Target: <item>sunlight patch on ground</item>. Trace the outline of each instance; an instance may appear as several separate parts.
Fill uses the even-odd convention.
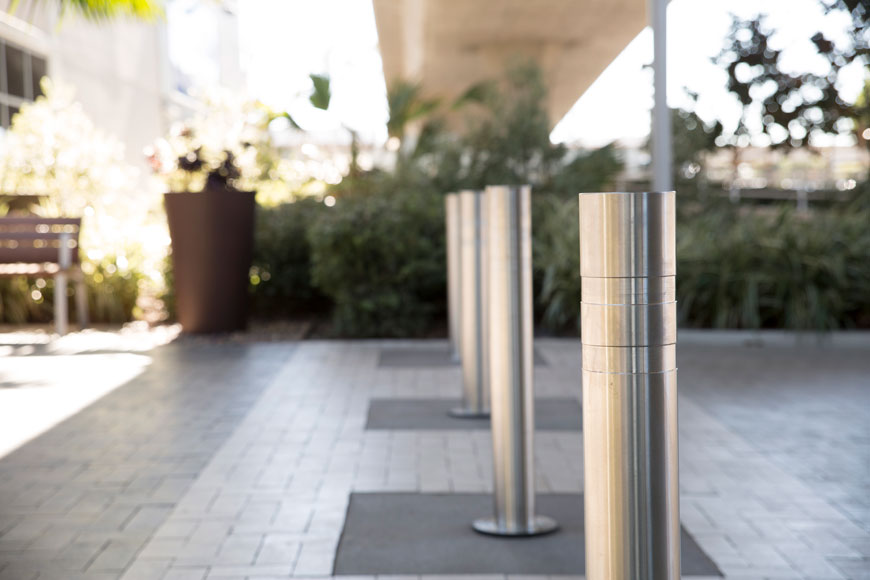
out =
[[[176,340],[182,328],[177,324],[150,327],[146,322],[138,321],[125,324],[121,327],[113,325],[103,325],[59,336],[54,333],[52,325],[0,325],[0,356],[43,354],[66,355],[100,352],[144,352]]]
[[[137,354],[119,353],[115,354],[102,354],[6,357],[0,360],[0,457],[4,456],[78,412],[90,404],[141,374],[151,362],[151,357]]]

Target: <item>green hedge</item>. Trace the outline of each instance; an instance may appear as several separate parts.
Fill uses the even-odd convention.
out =
[[[85,281],[88,297],[90,321],[94,323],[124,323],[134,319],[141,275],[132,271],[120,271],[112,261],[105,261],[98,264],[84,262]],[[54,318],[54,280],[52,276],[23,277],[0,279],[0,321],[11,324],[34,323],[51,323]],[[70,281],[68,285],[70,315],[73,322],[76,311],[72,295],[76,285]]]
[[[376,336],[421,336],[445,316],[446,277],[443,200],[442,196],[409,193],[395,196],[370,196],[342,199],[314,222],[308,234],[311,246],[312,284],[333,301],[333,332],[343,336],[363,337]]]
[[[443,197],[432,194],[396,194],[341,197],[335,207],[297,203],[261,213],[254,273],[262,279],[252,289],[259,311],[299,315],[331,306],[335,335],[358,337],[424,335],[444,327],[446,297]],[[723,328],[771,328],[824,330],[870,326],[870,208],[832,209],[800,214],[787,207],[745,209],[727,203],[681,211],[678,217],[678,302],[680,322],[683,326]],[[579,321],[580,287],[576,196],[537,194],[533,196],[533,247],[537,327],[543,332],[577,334]]]
[[[580,290],[578,208],[577,195],[569,197],[541,194],[532,197],[533,241],[533,266],[535,281],[535,291],[536,315],[541,329],[555,333],[579,331]]]
[[[305,199],[294,203],[287,203],[271,208],[257,207],[253,264],[251,275],[252,314],[257,317],[283,316],[328,311],[330,301],[312,284],[311,267],[311,245],[308,238],[308,231],[314,221],[330,209],[314,199]]]
[[[823,210],[808,214],[797,213],[789,207],[766,213],[739,214],[735,211],[724,211],[702,214],[678,224],[677,241],[678,268],[677,285],[680,322],[686,326],[724,328],[779,328],[803,330],[827,330],[870,326],[870,212],[852,212]]]
[[[870,211],[861,208],[819,210],[804,215],[788,206],[748,210],[729,205],[717,205],[692,213],[681,213],[678,218],[677,245],[677,292],[679,321],[682,326],[715,328],[822,330],[870,326]],[[534,254],[536,271],[541,275],[540,289],[536,294],[541,312],[540,327],[550,332],[575,331],[580,313],[580,289],[576,199],[560,199],[544,197],[535,204]]]

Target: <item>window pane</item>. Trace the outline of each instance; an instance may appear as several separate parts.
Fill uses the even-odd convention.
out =
[[[8,109],[8,113],[9,125],[11,126],[14,116],[19,112],[19,108],[13,106],[9,106]]]
[[[32,82],[33,90],[32,94],[34,98],[43,94],[40,85],[40,81],[46,74],[46,63],[45,59],[39,57],[31,54]]]
[[[4,129],[9,127],[9,123],[8,108],[6,105],[0,105],[0,124]]]
[[[10,95],[25,98],[24,69],[24,53],[19,49],[11,45],[6,45],[5,50],[6,54],[7,78],[7,90]]]

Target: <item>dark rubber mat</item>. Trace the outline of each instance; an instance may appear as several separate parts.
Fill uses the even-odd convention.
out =
[[[452,399],[371,399],[365,429],[374,430],[467,430],[490,429],[489,418],[457,418],[450,415],[448,411],[459,406],[461,401]],[[539,431],[581,431],[582,415],[579,400],[571,398],[537,398],[535,402],[535,429]]]
[[[501,538],[477,534],[470,528],[473,519],[492,515],[492,497],[487,494],[354,493],[351,497],[344,528],[336,556],[334,575],[415,574],[502,574],[581,575],[585,569],[583,522],[583,496],[579,494],[540,495],[537,500],[537,513],[557,518],[561,528],[553,534],[529,538]],[[682,576],[721,576],[719,570],[688,533],[682,530]]]

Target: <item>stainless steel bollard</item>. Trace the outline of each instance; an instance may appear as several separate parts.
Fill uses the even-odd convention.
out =
[[[460,253],[460,289],[461,335],[460,340],[463,389],[463,405],[450,411],[451,416],[474,418],[489,417],[489,371],[487,361],[487,284],[484,266],[486,262],[486,240],[483,234],[485,223],[485,211],[482,192],[465,190],[459,193],[460,233],[461,244]]]
[[[451,357],[454,361],[460,360],[460,327],[461,323],[460,284],[461,269],[460,264],[461,243],[459,197],[457,193],[449,193],[445,197],[446,243],[448,299],[448,329]]]
[[[59,244],[58,248],[59,256],[58,260],[59,272],[55,275],[54,304],[55,329],[58,334],[62,336],[68,332],[68,304],[67,289],[68,273],[72,263],[71,233],[64,232],[59,235]]]
[[[475,531],[488,534],[511,536],[531,536],[554,531],[558,526],[553,519],[535,515],[533,356],[533,320],[530,187],[526,186],[520,188],[497,186],[486,189],[489,299],[489,359],[491,394],[491,421],[494,467],[494,517],[478,519],[473,524]]]
[[[675,192],[656,193],[580,193],[580,211],[582,298],[581,310],[585,500],[586,580],[678,580],[680,576],[677,398],[675,354],[676,332],[675,273]]]

